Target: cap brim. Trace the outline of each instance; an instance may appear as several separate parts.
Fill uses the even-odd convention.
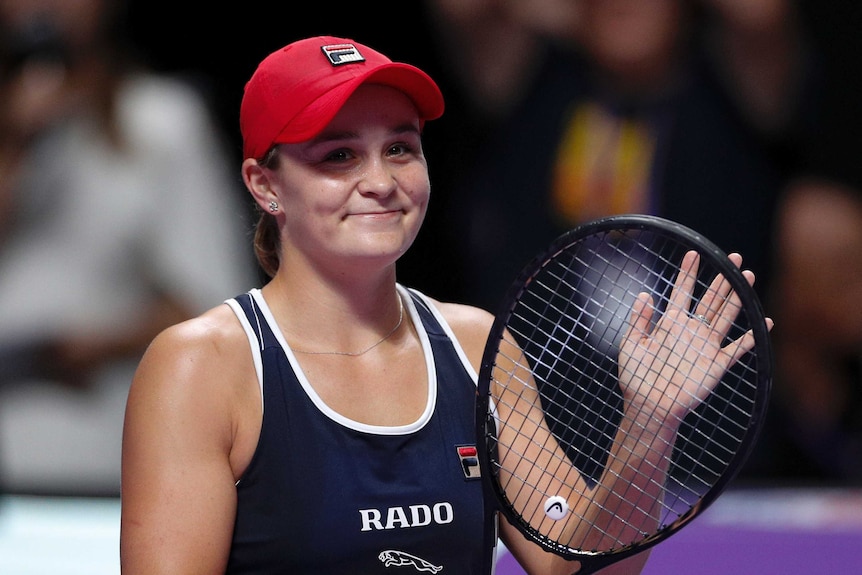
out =
[[[444,112],[444,102],[442,94],[437,84],[425,72],[411,65],[400,63],[389,63],[377,67],[365,74],[357,76],[331,89],[311,103],[294,117],[275,139],[272,143],[298,143],[312,139],[322,131],[332,120],[350,97],[361,85],[370,83],[389,86],[406,94],[416,106],[420,121],[438,119]]]

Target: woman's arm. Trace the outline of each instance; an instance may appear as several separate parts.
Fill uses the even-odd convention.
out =
[[[183,575],[224,573],[230,548],[236,505],[235,483],[249,457],[242,454],[259,430],[260,397],[246,338],[232,312],[224,305],[200,317],[170,328],[155,339],[144,356],[132,384],[127,406],[123,443],[121,542],[121,563],[123,575]]]
[[[473,307],[435,302],[454,331],[462,347],[469,358],[476,372],[480,372],[482,356],[494,318],[490,313]],[[546,551],[527,539],[501,515],[499,535],[519,564],[529,573],[540,573],[544,575],[570,575],[578,569],[577,563],[565,560],[558,556]],[[601,573],[606,574],[631,575],[640,573],[649,555],[649,550],[607,568]],[[578,471],[571,467],[572,471],[566,478],[580,489],[585,489],[585,484]],[[554,458],[558,461],[568,460],[559,449]],[[551,435],[546,426],[540,425],[541,433]],[[539,403],[528,399],[525,403],[532,408]],[[546,441],[556,444],[554,437],[548,437]],[[537,414],[539,419],[543,421],[542,414]]]

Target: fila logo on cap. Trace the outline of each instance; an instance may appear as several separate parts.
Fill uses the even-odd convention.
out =
[[[353,44],[338,44],[334,45],[325,45],[320,48],[333,66],[336,66],[348,63],[363,62],[365,59]]]

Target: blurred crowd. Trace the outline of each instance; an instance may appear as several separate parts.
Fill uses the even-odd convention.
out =
[[[445,115],[426,128],[425,143],[434,192],[425,229],[399,266],[399,280],[436,297],[480,305],[493,311],[519,270],[555,237],[578,224],[605,215],[635,212],[665,216],[697,230],[727,252],[739,251],[758,276],[757,289],[775,325],[776,378],[766,428],[741,478],[747,482],[862,485],[862,172],[855,157],[862,149],[853,106],[861,92],[849,82],[862,42],[852,43],[862,10],[848,0],[820,4],[810,0],[423,0],[397,6],[334,2],[301,17],[288,7],[215,11],[210,24],[179,17],[165,0],[0,0],[0,489],[15,491],[116,493],[119,483],[119,441],[130,368],[155,332],[259,283],[248,236],[251,206],[240,187],[238,113],[243,84],[262,55],[299,37],[320,34],[349,36],[426,70],[439,82],[448,103]]]
[[[114,0],[1,0],[0,5],[0,339],[0,482],[6,491],[114,494],[119,492],[121,439],[126,394],[135,367],[146,345],[161,329],[220,303],[226,294],[243,292],[256,278],[246,236],[247,218],[225,140],[203,93],[190,79],[153,73],[140,65],[123,43],[121,3]]]

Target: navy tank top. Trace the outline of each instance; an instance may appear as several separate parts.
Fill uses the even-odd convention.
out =
[[[473,575],[487,568],[496,538],[488,528],[494,518],[484,505],[477,461],[474,419],[476,375],[445,321],[423,294],[397,286],[418,331],[425,355],[429,391],[425,413],[414,424],[398,427],[371,426],[350,420],[331,410],[312,389],[282,335],[259,289],[226,301],[233,308],[248,333],[263,395],[263,419],[259,442],[248,468],[237,484],[238,507],[227,574],[290,574],[297,575],[442,573],[446,575]]]

